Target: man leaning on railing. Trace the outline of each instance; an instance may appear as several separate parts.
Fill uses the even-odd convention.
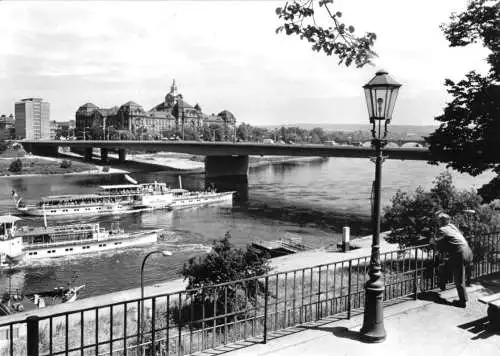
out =
[[[459,300],[452,303],[456,306],[465,308],[468,297],[465,287],[469,280],[473,257],[472,251],[463,235],[457,227],[451,223],[451,217],[447,214],[440,211],[437,216],[439,227],[437,236],[430,241],[439,251],[447,253],[449,257],[445,263],[445,267],[440,276],[440,285],[442,290],[444,290],[445,280],[444,274],[451,269],[453,273],[454,280],[458,295]]]

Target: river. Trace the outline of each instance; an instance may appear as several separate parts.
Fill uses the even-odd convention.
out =
[[[137,230],[151,228],[160,228],[164,230],[163,238],[153,246],[76,257],[51,259],[31,265],[0,272],[0,292],[13,288],[29,293],[71,284],[76,285],[85,284],[86,288],[80,293],[82,298],[140,286],[140,266],[142,259],[147,252],[157,249],[167,249],[173,252],[171,258],[155,255],[150,258],[145,271],[146,284],[179,277],[183,263],[189,258],[208,251],[213,240],[230,231],[234,245],[242,246],[254,240],[270,240],[292,237],[301,237],[304,243],[317,247],[335,245],[339,239],[342,226],[350,225],[353,237],[369,233],[369,218],[371,185],[374,175],[374,166],[368,159],[331,158],[310,162],[284,163],[251,168],[248,180],[248,201],[236,203],[232,208],[219,206],[178,210],[169,212],[161,210],[137,213],[111,217],[89,218],[85,222],[98,222],[107,229],[113,222],[119,222],[121,227],[127,230]],[[0,214],[14,213],[13,204],[10,196],[13,189],[27,201],[39,200],[40,196],[93,192],[100,184],[117,184],[126,182],[122,174],[103,176],[85,176],[79,175],[0,178]],[[430,188],[435,177],[445,170],[444,166],[431,166],[421,161],[397,161],[387,160],[383,166],[382,198],[383,206],[387,205],[397,190],[414,191],[417,186]],[[169,171],[132,173],[132,177],[141,182],[165,181],[172,186],[178,185],[178,173]],[[452,172],[456,186],[461,189],[477,188],[492,178],[491,173],[475,177]],[[204,174],[184,174],[182,180],[183,187],[196,190],[204,188]],[[24,224],[41,225],[42,219],[25,218]],[[60,220],[49,220],[49,224],[81,221]]]

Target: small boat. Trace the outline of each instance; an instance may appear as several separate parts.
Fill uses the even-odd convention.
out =
[[[17,291],[13,294],[7,293],[4,294],[0,303],[0,316],[41,308],[52,305],[74,302],[78,297],[78,292],[86,286],[84,284],[76,287],[71,287],[65,288],[61,287],[48,291],[43,291],[35,293],[23,295]]]
[[[63,225],[47,226],[45,221],[45,226],[37,227],[25,226],[17,228],[15,224],[21,219],[10,215],[0,216],[0,266],[12,266],[22,262],[29,264],[33,260],[78,255],[106,251],[128,247],[151,244],[157,241],[159,230],[150,230],[135,232],[127,232],[119,228],[118,224],[113,224],[110,230],[100,228],[99,223],[67,224]]]

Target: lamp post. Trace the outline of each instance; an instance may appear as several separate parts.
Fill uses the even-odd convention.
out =
[[[391,78],[385,70],[379,70],[373,79],[363,86],[365,93],[370,120],[372,139],[372,146],[375,150],[375,165],[374,198],[372,216],[373,231],[371,257],[369,271],[369,279],[365,286],[365,304],[363,325],[360,331],[361,337],[367,342],[381,342],[385,340],[386,336],[383,317],[383,305],[384,283],[381,269],[380,256],[380,225],[382,164],[383,160],[382,151],[386,143],[387,127],[391,120],[392,114],[399,89],[401,85]]]
[[[147,260],[151,255],[156,254],[161,254],[166,257],[167,256],[171,256],[172,252],[164,250],[157,250],[155,251],[149,252],[144,258],[141,265],[141,309],[139,317],[140,333],[140,343],[141,345],[143,340],[144,320],[144,268]]]

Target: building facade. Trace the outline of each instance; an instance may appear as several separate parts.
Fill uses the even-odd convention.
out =
[[[26,138],[29,139],[50,139],[50,103],[46,102],[41,98],[27,98],[15,103],[15,127],[16,137],[20,139]]]
[[[147,111],[140,105],[132,101],[127,102],[119,107],[108,109],[103,109],[91,103],[84,104],[76,111],[76,132],[78,137],[83,137],[84,132],[92,132],[93,138],[114,136],[109,132],[115,133],[114,137],[127,134],[135,138],[151,139],[176,135],[184,139],[184,133],[189,131],[189,138],[202,137],[204,126],[215,123],[224,126],[224,131],[231,132],[235,130],[236,119],[227,110],[220,113],[224,116],[207,115],[202,112],[199,105],[192,106],[184,100],[182,94],[178,93],[178,89],[174,79],[169,92],[166,95],[163,101]],[[230,114],[230,120],[225,116],[225,112]]]
[[[6,140],[15,139],[16,135],[15,134],[15,119],[13,114],[7,115],[2,114],[1,116],[0,114],[0,140]]]

